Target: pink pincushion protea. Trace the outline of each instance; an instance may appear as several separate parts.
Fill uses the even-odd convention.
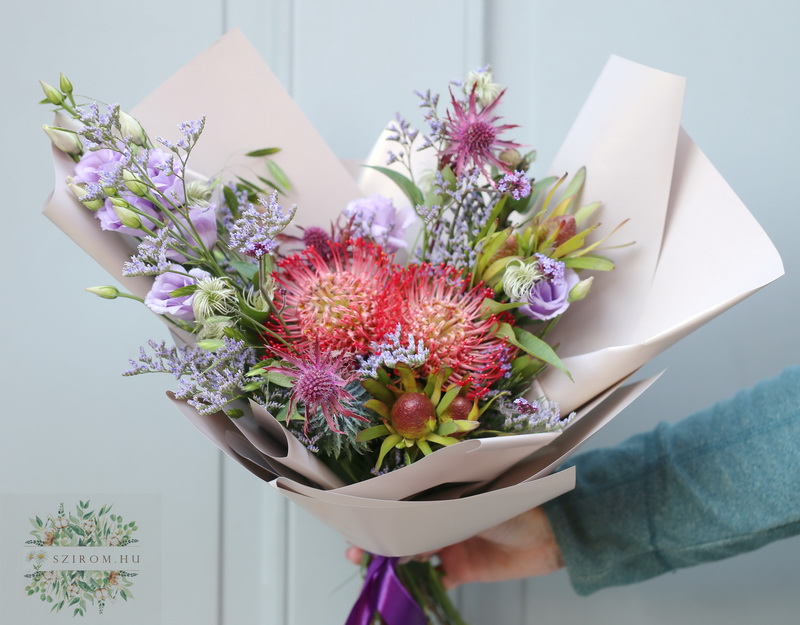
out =
[[[344,388],[351,382],[358,379],[358,375],[348,368],[342,360],[328,352],[322,353],[317,343],[313,349],[308,349],[305,353],[294,355],[278,349],[273,349],[274,353],[289,363],[292,367],[276,366],[270,367],[271,371],[281,373],[295,380],[289,407],[290,414],[297,402],[303,404],[305,421],[304,430],[307,435],[310,417],[321,411],[330,429],[339,434],[343,433],[336,425],[335,416],[355,418],[364,421],[368,420],[347,408],[347,404],[353,401],[353,396]]]
[[[284,291],[279,302],[281,323],[271,328],[290,343],[303,345],[317,342],[324,352],[364,353],[372,342],[386,334],[396,325],[401,305],[401,296],[398,290],[400,274],[390,257],[378,246],[360,238],[343,243],[330,242],[330,256],[327,260],[315,249],[311,247],[280,262],[274,277]]]
[[[448,145],[440,155],[445,162],[452,162],[455,173],[460,176],[470,164],[475,165],[488,180],[487,166],[493,165],[504,171],[509,171],[508,165],[499,159],[496,153],[520,147],[518,143],[500,139],[499,135],[506,130],[517,127],[517,125],[497,125],[500,116],[492,116],[492,112],[499,102],[505,90],[500,93],[493,101],[483,108],[478,108],[476,93],[473,88],[466,107],[457,101],[451,91],[452,113],[448,110],[445,128],[445,135]]]
[[[513,349],[503,338],[497,335],[498,319],[494,314],[483,318],[482,309],[484,299],[492,297],[493,290],[480,285],[470,288],[469,283],[453,266],[410,265],[406,270],[404,284],[404,304],[401,320],[405,332],[422,341],[430,353],[422,371],[424,375],[435,373],[446,366],[452,368],[451,381],[461,385],[471,383],[473,388],[469,396],[485,394],[493,383],[505,374]]]

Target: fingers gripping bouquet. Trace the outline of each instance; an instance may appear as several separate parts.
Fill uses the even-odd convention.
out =
[[[364,185],[375,189],[388,180],[394,191],[337,202],[343,195],[332,191],[316,201],[314,215],[329,214],[330,222],[303,219],[303,173],[281,149],[238,145],[229,151],[248,149],[246,170],[211,168],[229,156],[203,154],[202,145],[218,118],[181,123],[179,140],[152,137],[140,122],[118,108],[79,102],[63,75],[58,88],[43,83],[46,100],[57,108],[57,124],[45,128],[56,146],[56,168],[62,175],[47,210],[49,215],[130,288],[96,287],[90,290],[103,297],[138,299],[170,325],[176,344],[150,342],[127,373],[167,372],[179,379],[172,400],[201,431],[235,460],[371,553],[363,589],[348,623],[462,623],[429,563],[397,564],[397,557],[433,550],[467,537],[572,488],[574,471],[548,475],[557,462],[645,387],[615,390],[615,384],[644,362],[640,350],[598,390],[580,399],[566,394],[569,413],[536,382],[552,372],[567,381],[571,375],[550,340],[557,322],[593,299],[592,276],[614,269],[615,262],[597,253],[612,232],[600,233],[594,217],[601,204],[580,202],[587,179],[585,169],[533,181],[527,172],[534,156],[515,141],[496,111],[504,95],[486,68],[451,86],[443,101],[432,92],[419,93],[427,125],[425,136],[399,117],[387,130],[388,164],[372,165]],[[252,62],[252,52],[236,33],[210,54],[239,63]],[[286,98],[273,78],[267,77],[271,98]],[[219,171],[211,179],[191,172],[190,161],[201,171]],[[560,333],[558,341],[568,346],[573,333]],[[285,120],[298,113],[287,104]]]

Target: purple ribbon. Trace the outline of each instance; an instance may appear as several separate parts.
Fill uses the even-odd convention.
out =
[[[397,558],[380,556],[374,556],[367,571],[361,593],[353,607],[345,625],[371,625],[375,612],[379,613],[387,625],[426,625],[427,620],[422,609],[408,592],[398,578],[395,569]]]

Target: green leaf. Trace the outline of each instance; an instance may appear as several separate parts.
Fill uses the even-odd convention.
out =
[[[585,182],[586,176],[586,168],[582,166],[569,182],[563,191],[562,198],[567,198],[571,196],[576,196],[581,190]]]
[[[212,353],[221,349],[225,346],[224,340],[219,339],[206,339],[197,342],[197,346],[204,350]]]
[[[448,390],[438,403],[436,408],[436,412],[437,416],[441,416],[447,409],[452,402],[459,393],[461,391],[461,387],[455,386]]]
[[[597,271],[609,271],[615,268],[614,262],[604,257],[589,255],[576,257],[567,257],[562,259],[566,267],[574,269],[585,269]]]
[[[292,186],[291,183],[286,175],[279,165],[273,161],[267,161],[267,167],[271,175],[275,178],[279,185],[283,187],[286,190],[291,190]]]
[[[578,226],[582,224],[589,217],[601,206],[601,201],[591,203],[580,208],[575,212],[574,216],[576,223]]]
[[[230,409],[226,411],[226,413],[229,418],[236,419],[240,418],[244,416],[244,412],[240,409]]]
[[[258,264],[231,258],[229,262],[240,275],[248,281],[252,281],[254,277],[258,272]]]
[[[271,155],[280,152],[282,148],[274,147],[266,148],[251,151],[246,153],[245,156],[252,157],[259,157]]]
[[[525,302],[511,302],[501,303],[488,298],[483,301],[482,308],[482,315],[484,318],[493,314],[497,314],[509,310],[521,307],[521,306],[525,305]]]
[[[224,198],[226,204],[230,209],[234,216],[238,216],[238,212],[239,204],[236,195],[232,189],[228,186],[224,186],[222,190]]]
[[[358,433],[355,440],[358,442],[367,442],[376,438],[390,434],[390,431],[386,425],[377,425],[363,430]]]
[[[198,288],[197,284],[190,284],[173,290],[168,294],[172,297],[179,297],[191,295],[196,292],[197,288]]]
[[[508,323],[500,323],[497,334],[506,338],[509,342],[518,347],[530,355],[559,369],[572,379],[571,375],[563,363],[549,344],[524,329],[517,327],[512,328]]]
[[[382,173],[392,180],[403,192],[410,201],[413,207],[424,203],[423,195],[416,185],[408,178],[402,174],[389,168],[377,166],[366,166]]]
[[[370,378],[366,378],[360,382],[362,386],[370,395],[386,404],[392,404],[395,400],[395,396],[385,385],[374,379]]]
[[[263,377],[271,383],[284,388],[293,388],[295,382],[288,376],[279,372],[268,370],[262,373]]]
[[[381,446],[379,456],[375,466],[376,469],[379,469],[385,456],[392,448],[403,440],[401,436],[397,434],[393,434],[386,437],[383,442]]]

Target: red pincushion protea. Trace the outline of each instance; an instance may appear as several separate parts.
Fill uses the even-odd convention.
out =
[[[342,243],[329,243],[330,257],[326,259],[315,249],[311,247],[280,262],[275,277],[276,281],[284,290],[278,301],[282,323],[272,328],[290,343],[306,344],[318,343],[322,352],[364,353],[371,343],[388,333],[396,325],[401,302],[398,290],[400,274],[388,255],[378,245],[359,239]]]
[[[498,318],[493,315],[483,319],[482,308],[484,300],[493,295],[493,290],[482,286],[469,287],[469,280],[462,277],[453,266],[409,265],[404,280],[404,307],[401,320],[405,331],[417,340],[421,339],[430,353],[421,372],[426,375],[449,366],[453,371],[450,380],[461,385],[471,382],[475,390],[468,395],[481,395],[506,372],[512,350],[505,340],[496,334]]]
[[[518,143],[500,139],[499,135],[506,130],[517,127],[516,125],[498,125],[499,116],[493,116],[492,113],[505,91],[501,92],[491,103],[479,110],[476,94],[473,88],[466,107],[459,103],[451,93],[453,114],[448,110],[445,128],[445,134],[448,144],[442,153],[442,158],[447,162],[453,162],[455,173],[460,176],[471,163],[488,179],[487,165],[493,165],[504,171],[509,171],[508,165],[499,159],[496,153],[520,147]]]

